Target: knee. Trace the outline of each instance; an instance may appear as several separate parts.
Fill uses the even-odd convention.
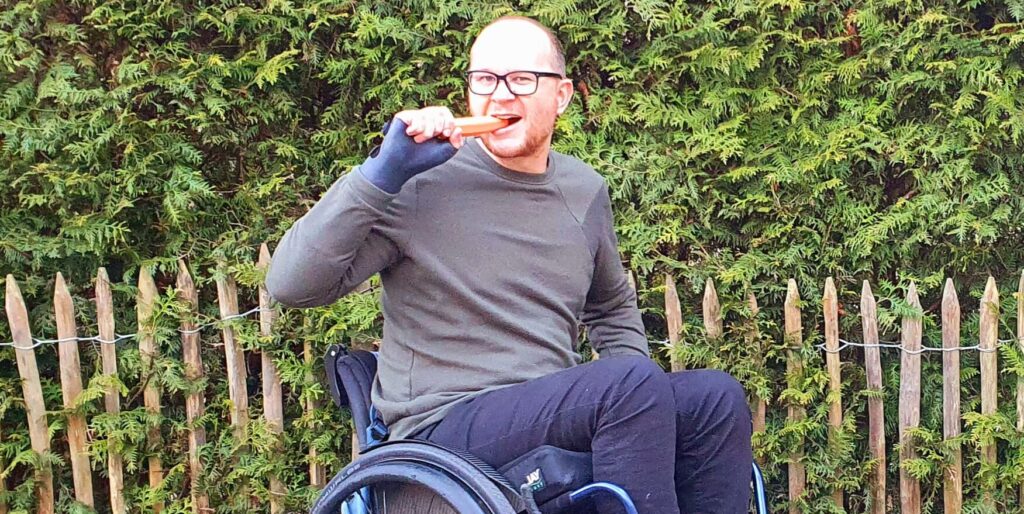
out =
[[[654,361],[649,358],[642,356],[615,356],[605,358],[598,361],[605,368],[604,372],[609,373],[624,382],[646,382],[659,379],[663,377],[665,373]]]
[[[706,379],[709,383],[712,390],[717,392],[724,402],[735,403],[746,406],[746,394],[743,387],[733,376],[726,372],[717,370],[708,370]]]
[[[716,415],[748,426],[751,421],[751,413],[744,388],[734,377],[725,372],[717,370],[700,370],[691,373],[699,373],[698,380],[705,395],[703,403],[711,408]],[[673,381],[676,397],[685,392],[679,390],[680,387],[687,387],[686,383]]]
[[[598,361],[602,366],[602,371],[614,383],[616,388],[632,393],[642,391],[646,394],[652,394],[666,398],[672,398],[671,384],[666,373],[652,359],[642,356],[615,356]]]
[[[717,394],[720,408],[741,420],[749,423],[751,417],[750,410],[745,391],[742,385],[732,376],[726,372],[714,370],[709,373],[709,378],[712,388]]]

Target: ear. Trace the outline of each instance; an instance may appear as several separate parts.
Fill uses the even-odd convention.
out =
[[[571,79],[561,79],[557,87],[556,94],[556,99],[558,103],[557,112],[558,115],[563,114],[570,104],[574,91],[573,83]]]

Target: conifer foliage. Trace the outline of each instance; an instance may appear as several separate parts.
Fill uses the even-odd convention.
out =
[[[844,366],[846,426],[837,444],[828,445],[822,357],[810,349],[802,390],[786,389],[780,309],[789,277],[801,285],[809,346],[820,342],[820,296],[825,277],[836,277],[844,310],[842,331],[856,334],[859,280],[876,283],[883,332],[892,336],[908,308],[900,298],[911,280],[922,290],[926,341],[935,341],[939,294],[944,277],[955,277],[966,301],[977,302],[984,277],[992,273],[1013,290],[1024,258],[1024,6],[1021,0],[848,1],[748,0],[673,2],[659,0],[381,1],[0,0],[0,269],[21,282],[37,336],[53,336],[52,284],[58,270],[73,284],[83,335],[96,334],[89,296],[96,267],[107,266],[115,283],[119,327],[134,327],[134,283],[140,266],[153,267],[164,295],[155,318],[162,355],[157,377],[167,396],[160,423],[167,447],[147,448],[138,351],[130,344],[118,347],[126,403],[120,416],[100,414],[103,379],[89,384],[94,463],[99,476],[110,444],[118,445],[130,475],[141,475],[147,452],[161,451],[168,472],[165,486],[156,490],[130,479],[128,493],[135,512],[159,498],[170,512],[189,512],[183,395],[200,386],[208,397],[205,489],[220,512],[248,512],[251,506],[237,491],[267,499],[266,477],[273,472],[288,485],[287,508],[302,511],[317,492],[308,486],[306,451],[312,445],[331,473],[347,462],[349,436],[343,416],[326,407],[304,415],[302,403],[325,394],[298,350],[309,340],[318,356],[331,341],[369,342],[381,333],[375,289],[310,313],[285,312],[273,338],[260,338],[255,323],[237,323],[244,347],[273,354],[288,393],[284,450],[277,449],[266,426],[254,420],[243,442],[230,431],[222,352],[211,344],[203,351],[209,379],[197,385],[185,379],[176,329],[181,308],[172,291],[177,258],[186,258],[200,283],[204,316],[217,317],[212,278],[220,261],[247,287],[246,305],[261,278],[254,265],[258,244],[275,241],[337,179],[364,158],[382,122],[403,108],[442,103],[464,113],[468,47],[479,28],[500,14],[529,14],[555,29],[565,46],[577,97],[557,126],[555,148],[591,163],[610,183],[622,256],[638,277],[640,301],[653,340],[664,338],[663,273],[677,277],[685,311],[683,363],[724,368],[771,402],[768,433],[757,439],[758,453],[767,461],[775,506],[784,508],[786,456],[800,437],[807,444],[808,512],[831,512],[830,490],[841,484],[851,511],[863,511],[869,463],[865,457],[863,369]],[[969,416],[964,448],[997,438],[1001,449],[998,470],[965,457],[965,509],[985,513],[979,490],[993,491],[999,512],[1013,511],[1024,475],[1024,439],[1012,434],[1012,391],[1024,357],[1007,347],[1002,417]],[[30,452],[13,350],[0,347],[0,475],[7,479],[6,503],[18,512],[32,512],[31,466],[53,466],[59,483],[70,484],[69,464],[57,455],[41,462]],[[942,510],[941,406],[927,402],[941,392],[941,359],[926,358],[920,451],[911,471],[922,480],[927,511]],[[749,327],[739,323],[716,343],[703,339],[698,301],[706,278],[716,279],[727,321],[756,324],[768,350],[752,358]],[[39,349],[48,407],[61,405],[56,356]],[[976,357],[964,356],[964,412],[977,410]],[[797,425],[785,423],[779,395],[808,405],[808,419]],[[87,512],[66,488],[58,488],[61,511]],[[85,354],[86,379],[99,373],[98,351]],[[886,358],[886,385],[896,387],[898,358]],[[751,320],[745,296],[755,294],[763,310]],[[52,416],[52,431],[64,431],[62,417]],[[895,395],[886,396],[887,414],[895,414]],[[1000,327],[1009,331],[1015,321],[1005,314]],[[10,334],[0,316],[0,342]]]

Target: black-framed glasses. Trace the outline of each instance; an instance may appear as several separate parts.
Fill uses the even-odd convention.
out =
[[[501,75],[486,71],[472,70],[467,73],[467,79],[470,91],[478,95],[492,95],[496,90],[499,83],[503,81],[510,92],[517,96],[525,96],[534,94],[537,90],[540,78],[545,77],[564,78],[562,74],[551,72],[530,71],[524,70],[514,71]]]

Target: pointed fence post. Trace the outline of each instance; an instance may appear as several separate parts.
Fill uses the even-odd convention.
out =
[[[5,495],[7,491],[5,480],[3,477],[0,477],[0,496]],[[5,501],[0,500],[0,514],[8,514],[9,510],[7,505]],[[0,469],[6,469],[6,463],[0,458]],[[2,427],[0,427],[0,444],[3,440]]]
[[[62,274],[58,272],[56,276],[54,298],[54,305],[58,339],[58,351],[63,405],[66,410],[74,409],[83,389],[73,301]],[[72,412],[67,415],[67,437],[76,501],[94,508],[92,479],[86,438],[87,428],[84,414]]]
[[[29,433],[32,449],[39,457],[50,453],[50,439],[48,428],[47,415],[35,356],[27,311],[20,290],[13,276],[9,274],[6,277],[6,289],[5,308],[13,340],[28,422]],[[53,479],[52,472],[48,464],[44,464],[36,469],[34,478],[36,485],[36,513],[41,514],[53,514],[55,508]]]
[[[310,483],[314,488],[319,489],[323,488],[326,484],[326,471],[324,466],[317,462],[318,454],[317,449],[311,446],[308,453],[309,459],[309,467]],[[307,368],[311,369],[313,359],[311,342],[307,339],[303,345],[303,350],[304,360]],[[306,416],[312,416],[315,410],[319,409],[319,402],[311,396],[307,396],[305,407]],[[315,379],[311,371],[306,374],[305,381],[306,384],[313,384]],[[353,445],[357,448],[358,446],[353,436]]]
[[[712,279],[708,278],[706,282],[702,308],[707,340],[713,342],[720,340],[724,334],[720,303],[714,283]]]
[[[7,490],[5,480],[3,477],[0,477],[0,496],[5,495]],[[0,500],[0,514],[7,514],[9,510],[7,505],[5,501]],[[6,463],[0,458],[0,469],[6,469]],[[0,443],[2,443],[3,439],[2,427],[0,427]]]
[[[766,400],[761,398],[755,391],[752,396],[752,402],[753,406],[752,413],[753,433],[763,433],[766,429]],[[748,336],[750,344],[757,344],[759,349],[762,350],[759,329],[757,324],[757,320],[759,312],[758,304],[753,292],[749,292],[747,298],[750,314],[751,327]],[[764,370],[764,356],[762,352],[758,352],[759,363]],[[758,463],[763,465],[763,461],[759,460]]]
[[[1023,355],[1024,353],[1024,271],[1022,271],[1018,286],[1017,297],[1017,338],[1018,348]],[[1017,381],[1017,392],[1016,396],[1017,416],[1017,423],[1016,425],[1018,432],[1024,432],[1024,377],[1018,376]],[[1020,485],[1019,497],[1021,504],[1024,504],[1024,484]]]
[[[961,434],[960,387],[960,350],[954,350],[960,346],[961,311],[957,293],[952,280],[947,278],[942,299],[942,326],[943,354],[943,436],[949,445],[951,440],[956,438]],[[952,462],[944,474],[943,494],[944,498],[944,513],[949,514],[960,514],[962,507],[962,454],[958,443],[952,450]]]
[[[991,415],[997,413],[998,381],[998,361],[997,344],[999,316],[999,297],[995,279],[990,276],[987,281],[986,287],[981,300],[979,326],[980,365],[981,383],[981,415]],[[993,442],[981,448],[981,457],[982,465],[995,467],[997,463],[997,444]],[[995,505],[992,490],[984,492],[983,499],[987,505],[994,509]]]
[[[829,432],[831,444],[835,445],[837,434],[841,429],[842,422],[841,377],[841,368],[839,350],[838,303],[838,296],[833,280],[830,276],[826,281],[822,304],[824,313],[825,333],[826,359],[827,372],[829,377],[829,394],[831,398],[829,405]],[[833,500],[838,507],[843,508],[843,491],[837,486],[832,495]]]
[[[803,343],[799,293],[797,284],[794,279],[789,279],[787,293],[784,305],[784,319],[785,341],[788,348],[787,353],[787,374],[788,388],[799,388],[803,377],[803,365],[799,352]],[[797,448],[790,457],[789,470],[789,486],[790,514],[797,514],[801,512],[797,503],[803,496],[805,491],[806,475],[805,467],[802,461],[804,456],[802,438],[798,443]],[[804,407],[791,402],[788,408],[788,422],[797,423],[805,419],[805,411]]]
[[[877,304],[869,283],[866,279],[863,283],[861,299],[861,310],[866,376],[868,399],[869,450],[872,460],[876,463],[869,481],[871,514],[886,514],[886,460],[884,422],[884,394],[880,356],[877,316]]]
[[[665,274],[665,308],[669,342],[670,344],[670,358],[671,372],[683,371],[683,367],[679,360],[679,349],[680,335],[682,331],[682,319],[681,306],[674,278],[670,274]]]
[[[181,318],[180,325],[183,359],[185,366],[185,378],[191,386],[197,383],[204,377],[204,372],[201,354],[200,335],[196,327],[195,318],[199,312],[198,292],[183,260],[179,260],[176,282],[176,297],[186,305],[187,309]],[[203,465],[200,459],[200,448],[207,443],[205,428],[199,421],[205,412],[205,396],[203,390],[191,389],[186,398],[186,413],[189,436],[188,440],[190,489],[194,514],[201,514],[209,510],[209,500],[207,495],[199,490],[199,480],[202,475]]]
[[[114,378],[118,377],[115,341],[116,337],[112,295],[109,278],[106,269],[102,267],[98,269],[95,286],[95,293],[97,324],[101,343],[100,348],[103,374]],[[112,514],[125,514],[127,510],[124,494],[123,458],[117,448],[108,445],[108,460],[107,464],[109,481],[110,502]],[[116,415],[120,413],[120,389],[112,384],[106,390],[104,396],[105,411],[109,414]]]
[[[278,446],[282,442],[281,438],[284,430],[284,420],[281,379],[276,365],[271,357],[266,351],[261,351],[261,357],[264,403],[264,416],[271,430],[278,438]],[[260,321],[260,333],[262,337],[269,339],[273,337],[273,326],[278,314],[271,306],[271,297],[262,282],[259,287]],[[271,513],[276,514],[284,512],[284,500],[286,492],[283,482],[275,475],[270,477]],[[265,243],[260,246],[258,266],[264,273],[269,269],[271,258],[267,245]]]
[[[248,400],[246,386],[246,370],[243,352],[236,339],[234,330],[230,322],[225,322],[222,328],[230,402],[231,400],[230,416],[236,439],[242,440],[248,418]],[[237,287],[234,278],[230,276],[228,270],[221,266],[215,281],[217,288],[220,313],[222,320],[237,316],[238,312]]]
[[[155,373],[154,362],[157,354],[155,336],[155,328],[152,322],[156,298],[158,294],[151,272],[144,267],[139,267],[137,308],[139,348],[142,364],[142,375],[145,382],[144,395],[144,403],[147,413],[152,416],[159,417],[161,413],[160,391],[153,377]],[[162,460],[160,454],[162,444],[159,423],[152,423],[147,430],[148,473],[149,485],[154,490],[161,487],[163,479]],[[153,509],[157,514],[164,509],[163,501],[153,505]]]
[[[917,514],[921,513],[920,483],[904,467],[906,461],[916,458],[915,441],[909,432],[920,425],[920,399],[921,393],[920,370],[920,351],[922,344],[922,322],[921,309],[916,286],[912,281],[907,294],[907,303],[915,310],[914,314],[904,316],[902,322],[902,343],[900,379],[899,424],[900,452],[899,450],[901,512],[905,514]]]

